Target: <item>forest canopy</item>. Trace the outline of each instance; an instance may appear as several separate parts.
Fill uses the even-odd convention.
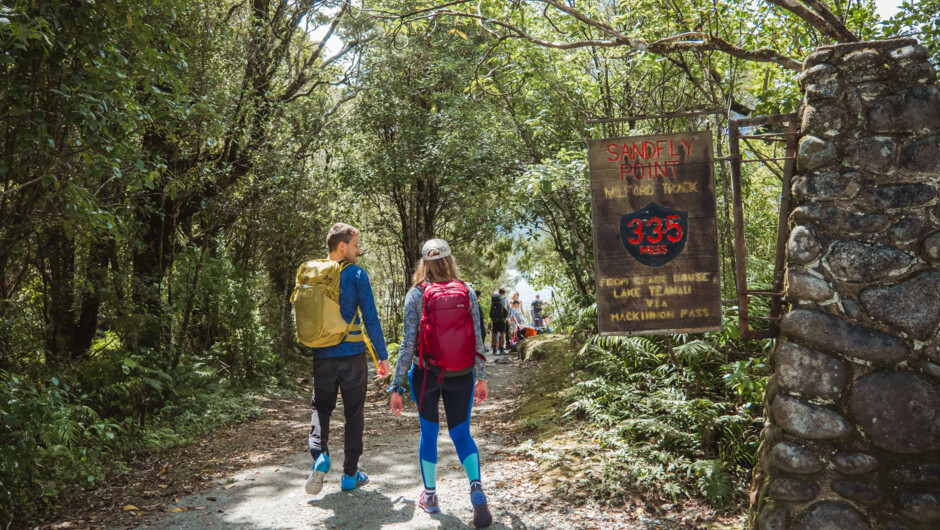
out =
[[[5,419],[0,432],[0,520],[29,521],[59,505],[61,485],[78,482],[92,487],[108,475],[107,460],[180,442],[186,429],[200,430],[238,417],[236,399],[260,388],[289,387],[310,368],[295,342],[290,297],[298,264],[325,255],[325,231],[338,220],[362,229],[363,266],[369,271],[389,343],[399,337],[402,302],[423,241],[434,236],[449,240],[465,279],[484,292],[508,284],[509,263],[534,286],[554,288],[552,304],[567,332],[594,347],[623,348],[592,339],[593,257],[585,139],[686,130],[715,130],[718,155],[722,154],[722,116],[683,117],[624,124],[588,124],[588,119],[719,108],[740,116],[794,112],[799,102],[796,80],[802,60],[819,45],[913,34],[940,59],[938,1],[905,2],[897,16],[881,21],[869,0],[784,0],[750,1],[600,0],[591,1],[263,0],[138,0],[74,2],[11,0],[0,7],[0,409]],[[779,184],[768,171],[756,168],[746,176],[748,265],[756,285],[770,281]],[[750,362],[731,333],[710,343],[729,362],[709,366],[716,379],[733,373],[737,386],[722,397],[759,408],[760,362]],[[727,219],[719,215],[724,296],[734,296]],[[210,418],[180,412],[206,410],[214,403],[219,413]],[[719,193],[719,211],[727,212],[727,198]],[[728,177],[717,168],[719,191]],[[689,360],[701,351],[686,347]]]

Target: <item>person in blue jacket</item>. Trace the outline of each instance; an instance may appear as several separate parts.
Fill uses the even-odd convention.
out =
[[[336,345],[322,348],[302,347],[314,357],[314,364],[311,427],[308,440],[310,452],[315,461],[305,484],[305,491],[314,496],[321,491],[326,474],[330,471],[328,440],[331,415],[336,405],[338,394],[342,394],[345,419],[345,456],[340,489],[347,491],[355,489],[368,482],[367,474],[359,469],[358,462],[363,452],[364,410],[368,379],[368,363],[365,351],[366,345],[361,339],[345,340]],[[363,324],[376,353],[380,359],[378,378],[390,372],[387,350],[369,278],[365,270],[355,264],[360,251],[359,230],[345,223],[336,223],[331,227],[326,240],[331,260],[350,263],[341,273],[339,302],[341,315],[347,322]],[[361,331],[352,331],[349,336],[361,334]]]

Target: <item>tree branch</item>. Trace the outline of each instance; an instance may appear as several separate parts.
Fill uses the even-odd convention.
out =
[[[795,15],[809,24],[826,36],[837,42],[855,41],[859,40],[853,35],[840,22],[839,23],[828,9],[823,8],[836,22],[835,26],[828,21],[825,17],[806,6],[794,0],[764,0],[767,2],[777,6]],[[805,3],[820,3],[813,0],[809,0]],[[842,31],[838,28],[841,27]],[[848,41],[846,38],[847,33]]]
[[[860,39],[850,31],[845,25],[844,21],[835,16],[829,8],[821,0],[801,0],[806,4],[813,8],[818,14],[832,26],[832,28],[842,36],[841,42],[856,42]]]
[[[621,36],[606,40],[595,39],[569,42],[547,41],[534,36],[523,29],[507,22],[470,13],[447,10],[442,10],[420,18],[432,18],[438,16],[447,16],[468,18],[495,25],[508,31],[510,35],[501,35],[491,31],[495,36],[518,38],[546,47],[566,50],[593,46],[602,47],[626,47],[659,55],[665,55],[688,51],[718,51],[734,57],[757,62],[771,62],[795,71],[802,71],[802,62],[770,49],[751,50],[738,47],[718,37],[705,35],[702,40],[672,42],[669,37],[653,43]],[[593,20],[593,27],[603,28],[608,26]],[[615,35],[620,35],[617,31],[607,27]]]

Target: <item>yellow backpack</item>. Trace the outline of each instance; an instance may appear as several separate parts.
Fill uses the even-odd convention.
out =
[[[364,340],[364,334],[348,335],[353,331],[361,331],[361,325],[348,323],[343,318],[340,311],[339,298],[341,291],[339,287],[341,272],[350,264],[326,259],[306,261],[299,267],[296,277],[296,287],[290,299],[294,306],[297,339],[307,347],[324,347],[336,345],[344,341],[359,342]]]

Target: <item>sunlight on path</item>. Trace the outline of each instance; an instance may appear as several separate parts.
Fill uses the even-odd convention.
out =
[[[418,418],[413,408],[400,420],[389,414],[383,394],[371,389],[366,409],[365,453],[360,464],[370,477],[370,483],[359,491],[342,493],[339,487],[342,459],[343,424],[334,420],[332,438],[333,468],[320,495],[312,498],[302,490],[312,460],[307,452],[296,452],[277,465],[251,468],[233,475],[228,484],[199,494],[181,498],[177,506],[186,507],[188,511],[163,514],[159,519],[137,528],[249,528],[254,529],[321,528],[389,529],[406,528],[467,528],[472,517],[466,477],[444,428],[439,441],[438,489],[443,513],[432,517],[417,508],[417,498],[421,490],[420,472],[417,464]],[[472,430],[481,452],[484,480],[499,460],[491,453],[504,449],[502,437],[493,433],[482,420],[494,412],[509,410],[515,393],[500,392],[518,378],[518,363],[489,366],[491,399],[473,410]],[[505,521],[520,520],[508,506],[499,505],[497,499],[491,498],[491,504],[496,520],[502,512]],[[342,418],[342,408],[337,408],[333,418]],[[491,528],[511,528],[495,521]],[[297,418],[298,422],[306,422],[307,418]]]

